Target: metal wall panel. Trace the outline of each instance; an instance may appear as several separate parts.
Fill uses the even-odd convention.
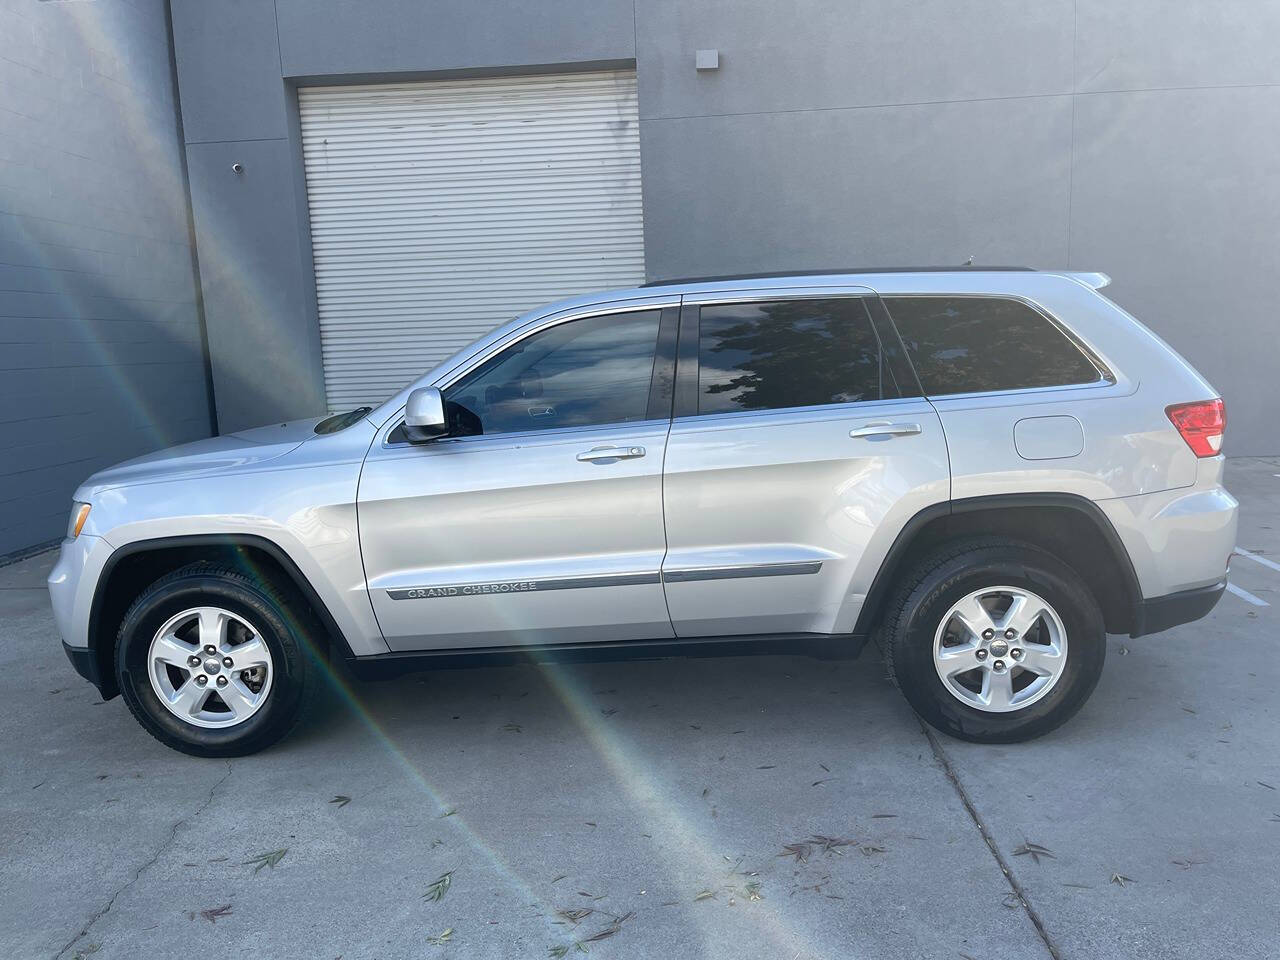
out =
[[[645,278],[636,82],[633,70],[584,73],[406,83],[299,88],[299,105],[327,398],[334,410],[383,399],[451,354],[519,312],[566,295],[638,284]]]

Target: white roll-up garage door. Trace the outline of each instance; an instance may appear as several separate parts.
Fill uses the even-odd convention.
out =
[[[642,283],[644,270],[640,162],[635,75],[631,70],[521,77],[300,88],[299,105],[327,395],[332,410],[383,400],[460,348],[524,310],[568,295]]]

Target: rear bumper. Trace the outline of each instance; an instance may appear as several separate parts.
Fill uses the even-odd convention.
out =
[[[1128,497],[1095,501],[1114,527],[1130,557],[1143,596],[1154,603],[1184,592],[1200,590],[1225,578],[1228,562],[1237,541],[1238,503],[1221,485],[1222,458],[1218,457],[1198,460],[1197,482],[1193,486]]]
[[[62,646],[75,671],[83,678],[87,680],[96,687],[101,695],[103,691],[102,679],[100,675],[98,661],[94,651],[89,648],[71,646],[64,639]]]
[[[1215,606],[1224,592],[1227,582],[1225,578],[1217,583],[1207,586],[1179,592],[1160,597],[1145,599],[1139,603],[1135,612],[1133,629],[1129,635],[1134,638],[1160,632],[1178,625],[1194,621],[1206,616]]]

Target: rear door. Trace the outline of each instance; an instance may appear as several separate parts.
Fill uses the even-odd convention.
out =
[[[863,287],[817,287],[686,296],[682,305],[674,419],[667,445],[663,487],[667,550],[663,573],[668,607],[677,636],[850,632],[883,555],[909,516],[950,496],[947,452],[938,415],[920,393],[895,337],[873,292]]]

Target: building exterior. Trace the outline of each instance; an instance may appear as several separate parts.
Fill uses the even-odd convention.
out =
[[[100,60],[109,80],[155,108],[96,125],[0,120],[33,134],[23,156],[74,151],[77,137],[94,139],[88,160],[45,166],[47,181],[119,211],[163,209],[167,264],[138,262],[114,279],[113,295],[137,298],[164,268],[173,342],[132,342],[116,365],[92,367],[105,385],[116,369],[140,365],[190,392],[139,417],[118,405],[100,451],[117,460],[149,442],[208,429],[194,334],[203,316],[217,429],[224,431],[379,399],[500,319],[563,294],[681,276],[795,269],[979,262],[1109,272],[1109,294],[1183,352],[1226,396],[1230,454],[1280,453],[1270,280],[1280,249],[1280,181],[1271,174],[1280,145],[1280,3],[1239,0],[1114,4],[1104,0],[859,2],[746,0],[170,0],[180,118],[172,117],[161,2],[114,0],[75,4],[0,0],[0,11],[93,80]],[[67,344],[46,345],[5,357],[18,378],[4,388],[9,402],[68,393]],[[42,81],[24,36],[0,30],[0,118]],[[44,433],[20,419],[0,424],[6,443],[42,447],[45,459],[72,458],[76,428]],[[100,162],[139,144],[162,158],[162,177],[104,175]],[[59,534],[46,521],[16,520],[2,495],[0,552]],[[86,461],[42,473],[40,510],[60,515]],[[185,156],[200,296],[190,289],[191,255],[174,201],[183,182],[179,135]],[[15,331],[27,315],[0,283],[0,313]],[[83,51],[85,21],[99,32]],[[6,475],[6,495],[26,487]]]
[[[0,0],[0,558],[58,538],[67,527],[71,493],[90,471],[155,448],[207,436],[213,427],[201,328],[165,2],[158,0],[83,3]]]

